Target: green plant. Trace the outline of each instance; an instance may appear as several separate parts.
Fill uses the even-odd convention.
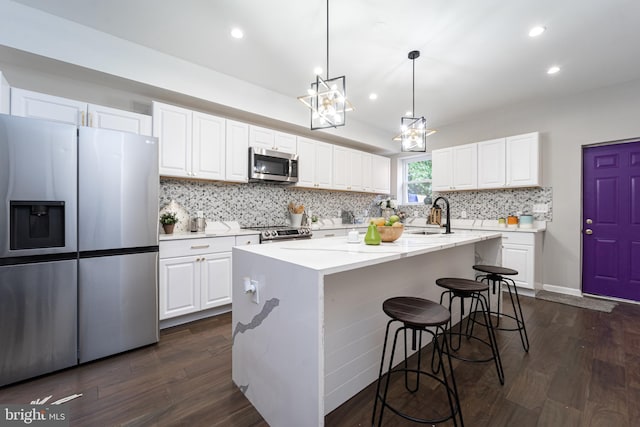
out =
[[[160,223],[164,225],[170,225],[179,222],[177,215],[175,212],[164,212],[160,217]]]

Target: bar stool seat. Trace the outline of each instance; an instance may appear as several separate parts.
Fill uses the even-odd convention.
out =
[[[444,328],[450,321],[450,313],[444,306],[422,298],[402,296],[390,298],[383,302],[383,310],[390,318],[387,324],[372,417],[372,426],[375,426],[376,414],[379,401],[381,405],[377,426],[381,426],[385,408],[389,409],[397,415],[414,422],[429,424],[435,424],[452,419],[455,426],[464,425],[460,408],[460,404],[448,350],[445,350],[447,345],[446,339],[439,343],[438,337],[444,334]],[[387,399],[391,375],[404,373],[404,383],[406,390],[413,394],[419,390],[421,376],[429,377],[443,386],[447,395],[450,413],[433,419],[419,418],[396,409]],[[422,335],[423,331],[431,335],[434,352],[438,356],[437,363],[437,371],[428,372],[421,369],[422,345]],[[395,321],[403,324],[395,331],[383,392],[381,390],[385,358],[390,328]],[[404,332],[404,361],[394,368],[393,363],[398,336],[401,331]],[[412,332],[412,350],[417,350],[417,365],[415,369],[408,366],[407,331]],[[409,384],[409,373],[415,374],[415,384]],[[446,355],[448,362],[445,367],[444,359]],[[442,377],[437,376],[437,372],[442,372]],[[429,407],[428,402],[422,407]],[[432,364],[436,363],[434,357]]]
[[[448,305],[450,312],[457,297],[460,301],[460,313],[457,332],[453,330],[453,326],[451,324],[445,334],[449,337],[449,348],[452,352],[451,357],[468,362],[480,363],[494,361],[499,381],[504,385],[504,374],[494,329],[489,316],[490,311],[487,299],[483,294],[489,290],[488,284],[469,279],[453,278],[440,278],[435,281],[437,285],[445,289],[440,298],[441,305],[446,295],[449,297]],[[485,357],[478,356],[466,357],[458,353],[461,348],[463,336],[469,340],[479,342],[491,350],[491,356]],[[488,341],[473,334],[473,326],[476,322],[486,327]],[[465,331],[462,330],[463,317],[465,313],[465,302],[466,298],[471,298],[471,307]],[[485,321],[481,322],[476,320],[476,313],[480,313]],[[453,342],[453,336],[457,337],[457,343]]]
[[[513,279],[503,276],[514,276],[518,274],[517,270],[511,269],[506,267],[490,265],[474,265],[472,269],[486,274],[481,274],[475,279],[492,285],[492,292],[487,291],[487,298],[490,303],[491,293],[495,295],[497,291],[501,291],[504,284],[507,288],[514,315],[501,313],[500,307],[502,298],[498,294],[498,312],[490,312],[490,314],[495,315],[497,320],[493,326],[494,329],[506,331],[518,331],[520,335],[522,346],[526,353],[529,349],[529,342],[517,288]],[[515,323],[515,327],[500,326],[500,318],[511,318]]]

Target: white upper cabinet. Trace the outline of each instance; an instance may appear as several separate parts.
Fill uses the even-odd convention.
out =
[[[71,124],[78,126],[85,126],[109,129],[130,132],[146,135],[152,135],[152,118],[146,115],[102,106],[74,100],[16,88],[11,88],[11,114],[17,116],[36,118]]]
[[[200,179],[225,180],[225,167],[226,161],[225,154],[226,150],[225,125],[225,119],[210,115],[198,112],[193,112],[192,119],[192,171],[194,176]]]
[[[537,132],[508,137],[505,139],[506,150],[506,185],[509,187],[517,187],[540,186],[540,153],[539,134]]]
[[[453,186],[452,152],[452,148],[444,148],[446,149],[432,150],[432,191],[450,191]]]
[[[153,102],[153,135],[159,139],[159,174],[163,176],[186,177],[192,177],[192,111],[187,109],[157,102]]]
[[[437,150],[433,150],[432,155],[432,185],[433,191],[446,191],[476,189],[478,184],[477,177],[477,144],[474,143]]]
[[[364,153],[363,151],[362,156],[362,166],[363,170],[362,175],[363,177],[362,188],[364,192],[373,192],[373,186],[372,165],[372,161],[373,155],[369,153]]]
[[[10,114],[10,86],[1,70],[0,72],[0,114]]]
[[[505,138],[499,138],[478,143],[478,188],[499,188],[504,186],[506,182],[506,165],[505,142]]]
[[[25,90],[17,88],[11,88],[11,115],[49,120],[81,126],[86,126],[87,122],[87,103],[73,100]]]
[[[364,163],[365,153],[360,151],[338,146],[334,146],[333,153],[333,188],[340,190],[360,191],[364,191],[364,184],[365,180],[364,173]],[[370,176],[366,181],[370,182]],[[370,166],[368,170],[370,174]]]
[[[339,146],[334,146],[333,153],[333,188],[339,190],[380,193],[389,194],[390,190],[390,159],[382,156],[378,156],[360,151]]]
[[[231,120],[226,120],[226,172],[225,181],[248,182],[248,154],[249,126],[248,124]]]
[[[251,125],[249,128],[249,146],[290,153],[296,153],[296,136],[266,128]]]
[[[147,115],[140,114],[103,106],[88,104],[88,120],[87,125],[93,127],[116,130],[134,133],[142,135],[152,135],[152,117]]]
[[[296,186],[303,187],[332,189],[333,167],[333,145],[298,136],[297,141],[298,167],[299,177]]]
[[[371,168],[372,192],[380,194],[390,194],[390,158],[377,155],[371,155]]]
[[[502,138],[432,151],[432,185],[433,191],[450,191],[457,190],[540,186],[540,153],[539,134],[536,132]]]
[[[234,153],[228,155],[227,150],[228,141],[226,120],[215,116],[179,107],[158,102],[153,102],[153,123],[154,136],[158,137],[160,150],[159,155],[160,160],[159,171],[161,176],[168,176],[215,180],[226,180],[228,173],[227,169],[231,166],[232,174],[236,172],[237,164],[233,163],[229,166],[226,159],[230,159],[235,162]],[[246,150],[247,146],[245,126],[242,158],[245,164],[247,160]],[[246,182],[246,164],[243,175]],[[243,181],[239,178],[234,180]]]

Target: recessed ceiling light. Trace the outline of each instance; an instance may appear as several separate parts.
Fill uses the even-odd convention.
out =
[[[376,93],[372,93],[369,95],[369,99],[371,100],[375,100],[379,97],[378,96]]]
[[[242,39],[244,35],[242,30],[239,28],[233,28],[231,31],[231,36],[234,38],[238,39]]]
[[[552,66],[547,70],[547,74],[555,74],[559,72],[560,71],[560,67],[558,66]]]
[[[546,29],[546,27],[542,26],[534,26],[529,32],[529,36],[532,37],[536,37],[542,34]]]
[[[323,69],[320,67],[315,67],[313,71],[315,75],[321,75],[323,73]]]

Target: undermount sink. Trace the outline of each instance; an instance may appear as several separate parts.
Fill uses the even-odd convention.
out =
[[[444,234],[444,232],[439,230],[417,230],[413,231],[405,231],[406,234],[421,235],[433,235]]]

